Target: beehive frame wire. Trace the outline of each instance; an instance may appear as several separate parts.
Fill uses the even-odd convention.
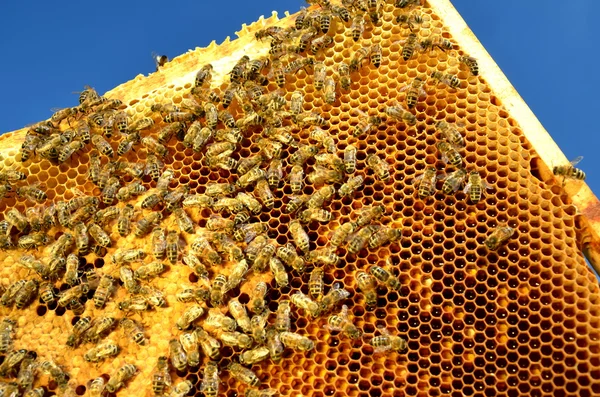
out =
[[[555,254],[557,236],[538,219],[533,219],[531,229],[524,225],[520,232],[529,231],[534,242],[530,250],[519,248],[519,257],[514,247],[484,260],[465,261],[460,255],[446,257],[448,235],[420,226],[415,222],[406,225],[419,235],[410,246],[385,252],[409,263],[399,267],[407,296],[389,292],[381,298],[386,303],[372,313],[365,313],[358,302],[352,309],[357,324],[368,335],[376,334],[376,324],[384,323],[407,335],[409,350],[406,354],[374,355],[367,343],[355,344],[321,330],[322,321],[315,323],[298,316],[298,328],[319,340],[314,355],[293,354],[281,368],[270,364],[262,366],[262,378],[283,395],[409,395],[457,393],[487,395],[492,391],[508,395],[517,392],[539,395],[546,393],[591,395],[598,392],[599,384],[586,379],[600,363],[598,352],[598,312],[593,307],[598,301],[598,285],[579,258]],[[554,216],[563,214],[571,220],[568,227],[576,229],[576,237],[569,234],[569,247],[558,245],[574,255],[573,246],[583,250],[596,269],[598,225],[595,215],[598,202],[585,183],[570,180],[563,189],[551,173],[552,165],[566,163],[565,157],[448,1],[430,0],[426,6],[443,22],[444,29],[463,51],[477,58],[480,62],[482,83],[492,89],[483,96],[506,123],[493,136],[470,129],[472,137],[477,132],[477,146],[490,143],[501,150],[497,160],[521,182],[519,190],[534,189],[534,193],[525,193],[518,211],[527,211],[526,200],[542,211],[561,206]],[[120,99],[133,109],[146,113],[148,104],[165,91],[179,91],[191,83],[199,62],[214,62],[217,82],[241,55],[259,56],[268,47],[254,42],[253,33],[263,27],[281,23],[275,14],[250,26],[243,27],[238,40],[195,50],[176,58],[162,70],[147,77],[139,76],[107,93],[108,97]],[[108,373],[134,355],[136,362],[150,361],[166,351],[167,337],[146,349],[128,349],[112,363],[106,363],[91,371],[76,351],[69,373],[82,384],[101,373]],[[50,344],[70,327],[72,316],[61,315],[32,327],[24,315],[19,318],[17,340],[32,339]],[[25,135],[23,130],[0,138],[0,150],[5,166],[14,164],[15,150]],[[172,325],[177,318],[176,308],[169,308],[160,313],[161,320],[145,319],[146,334],[163,335],[165,322]],[[69,173],[67,165],[56,167],[37,166],[37,172],[44,172],[60,184],[62,173]],[[351,270],[334,269],[326,280],[329,285],[337,279],[352,286]],[[435,254],[434,266],[409,257],[426,256],[434,243],[445,247]],[[74,178],[65,178],[66,188],[85,185],[84,172],[75,171]],[[370,254],[357,259],[357,268],[382,261]],[[144,368],[143,374],[129,385],[134,390],[147,380],[150,368]],[[171,279],[187,279],[185,269],[172,268]],[[5,274],[15,261],[9,255],[3,275],[4,283],[12,279]],[[131,246],[136,241],[129,237],[118,241],[117,247]],[[237,389],[237,384],[227,377],[225,387],[231,392]],[[512,157],[514,150],[528,144],[532,145],[531,155],[527,149]],[[184,167],[192,168],[187,156],[175,157]],[[458,202],[451,199],[443,211],[456,214],[452,207]],[[297,290],[307,279],[303,277],[294,277]],[[311,231],[319,246],[323,232]],[[409,142],[406,147],[416,146],[414,137],[403,135]],[[468,218],[462,218],[472,228],[481,227]],[[464,229],[456,238],[472,239]],[[176,286],[166,286],[165,293],[175,294]],[[255,279],[240,291],[248,294]],[[70,198],[67,188],[58,197]],[[580,373],[578,378],[572,373],[575,366]],[[417,212],[407,212],[415,217],[423,219]],[[530,188],[524,180],[539,185]],[[419,208],[427,213],[429,204]],[[310,78],[300,71],[300,79]],[[15,204],[23,210],[23,200]],[[379,184],[371,194],[381,191]],[[584,337],[576,338],[574,330]],[[500,202],[511,199],[499,197]],[[172,221],[165,226],[175,227]],[[186,175],[186,182],[194,179]],[[416,248],[421,243],[425,250]]]

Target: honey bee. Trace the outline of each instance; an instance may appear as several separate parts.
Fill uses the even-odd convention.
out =
[[[138,119],[129,124],[129,129],[127,130],[131,133],[138,131],[145,130],[151,128],[154,124],[155,123],[153,119],[149,117],[144,117],[139,119]]]
[[[403,13],[399,15],[398,15],[395,22],[402,26],[403,25],[407,25],[407,27],[412,31],[410,32],[414,31],[415,25],[420,24],[423,22],[423,18],[420,14],[414,13]]]
[[[198,257],[203,259],[203,261],[211,265],[216,265],[221,263],[222,259],[219,255],[211,245],[209,241],[203,236],[198,236],[192,243],[190,247],[192,252]]]
[[[84,359],[88,362],[98,362],[110,357],[116,356],[120,350],[118,346],[111,341],[105,341],[90,349],[84,354]]]
[[[379,230],[379,225],[367,225],[361,229],[356,233],[350,237],[348,244],[348,251],[353,254],[355,254],[362,250],[362,249],[366,244],[371,236]]]
[[[334,230],[331,236],[330,243],[332,247],[337,247],[341,245],[347,239],[349,235],[353,233],[355,229],[355,224],[352,222],[346,222],[338,227],[338,228]]]
[[[158,180],[161,174],[164,164],[160,161],[156,155],[149,153],[146,159],[147,168],[146,169],[146,173],[150,175],[153,180]]]
[[[515,233],[515,229],[507,226],[497,226],[493,231],[487,238],[485,242],[486,247],[490,250],[495,250],[499,248],[503,244],[509,240]]]
[[[0,376],[5,377],[14,376],[19,365],[25,358],[28,354],[28,351],[24,349],[14,350],[7,353],[5,358],[0,367]],[[11,395],[15,396],[19,395],[17,389],[17,393]]]
[[[36,185],[32,185],[19,187],[15,190],[18,197],[24,197],[29,200],[40,203],[44,202],[47,198],[47,194]]]
[[[104,391],[106,382],[104,378],[100,376],[96,378],[90,383],[89,388],[89,393],[90,397],[101,397]],[[38,397],[43,397],[44,395],[44,389],[42,389],[42,394]]]
[[[122,301],[118,305],[119,309],[125,312],[128,314],[132,312],[141,312],[146,311],[151,309],[151,306],[144,296],[134,296],[130,298]]]
[[[68,376],[57,364],[50,360],[48,360],[41,363],[40,368],[54,380],[61,389],[67,386]]]
[[[310,48],[311,50],[311,54],[313,55],[317,55],[317,54],[320,50],[328,47],[333,43],[333,39],[332,37],[327,35],[324,35],[320,37],[313,40],[312,40]]]
[[[568,178],[583,181],[587,178],[585,172],[575,167],[583,158],[583,156],[579,156],[570,162],[569,165],[555,166],[553,168],[553,174],[557,176],[563,176],[563,186],[565,185],[567,177]]]
[[[172,381],[171,377],[169,373],[169,369],[168,358],[165,356],[159,356],[157,360],[157,364],[153,373],[152,378],[152,389],[155,396],[162,396],[166,388],[170,386]]]
[[[119,233],[122,237],[126,237],[130,233],[131,229],[131,220],[134,214],[134,208],[132,204],[128,204],[122,208],[119,216],[117,220],[117,229]]]
[[[239,188],[244,188],[261,179],[264,179],[266,176],[266,172],[257,165],[246,173],[242,175],[238,178],[237,184]]]
[[[386,285],[390,288],[394,290],[399,290],[401,286],[400,280],[387,270],[381,267],[376,265],[372,265],[369,270],[369,273],[378,280]]]
[[[357,175],[348,179],[346,183],[345,183],[339,188],[338,193],[340,197],[344,197],[352,195],[354,192],[364,184],[364,179],[361,175]]]
[[[323,222],[328,222],[332,219],[333,215],[330,211],[319,208],[310,208],[306,209],[299,214],[298,219],[303,223],[308,223],[312,221]]]
[[[245,307],[236,299],[229,300],[228,306],[229,312],[243,331],[247,333],[251,333],[251,328],[250,319],[248,315]]]
[[[128,117],[126,112],[122,111],[117,111],[113,117],[114,123],[120,133],[122,134],[126,134],[129,130],[129,122]],[[86,143],[90,142],[89,141],[89,136],[87,140],[87,142],[82,136],[82,140]]]
[[[187,367],[187,356],[179,340],[175,339],[171,339],[169,342],[169,353],[170,361],[174,368],[180,371],[185,371]]]
[[[134,277],[133,271],[130,266],[126,265],[122,265],[119,269],[120,280],[122,281],[125,288],[129,293],[134,294],[139,292],[139,286]]]
[[[284,67],[279,64],[281,63],[274,63],[272,70],[272,75],[278,87],[283,88],[285,84],[285,78],[286,72]]]
[[[114,158],[114,151],[112,147],[102,136],[98,135],[93,135],[91,139],[92,144],[94,145],[99,152],[110,158]]]
[[[269,187],[274,188],[278,187],[280,182],[283,177],[283,164],[281,159],[275,158],[271,160],[271,161],[268,169],[266,175]]]
[[[27,280],[18,280],[11,284],[2,295],[0,298],[0,304],[4,306],[10,306],[14,303],[16,295],[24,286],[27,282]]]
[[[141,249],[119,249],[113,254],[112,259],[114,264],[121,265],[126,264],[138,261],[142,261],[146,256],[146,252]]]
[[[94,217],[94,221],[99,224],[104,225],[108,224],[112,220],[118,217],[120,213],[120,209],[117,207],[107,207],[107,208],[97,211]],[[61,237],[69,235],[71,234],[65,233]],[[72,235],[70,239],[72,242]]]
[[[16,227],[21,232],[25,230],[29,225],[27,219],[20,211],[15,208],[10,208],[5,214],[5,220],[12,226]]]
[[[417,36],[415,33],[411,32],[408,36],[403,42],[403,45],[401,53],[404,60],[407,61],[412,57],[414,53],[416,48],[418,45]]]
[[[162,219],[162,214],[157,212],[149,214],[136,223],[134,230],[134,235],[137,237],[141,237],[149,233],[152,227]]]
[[[304,272],[306,265],[304,259],[297,255],[295,248],[289,243],[287,245],[279,247],[276,252],[277,257],[289,266],[300,273]]]
[[[415,116],[411,113],[403,108],[399,103],[395,102],[393,106],[389,106],[385,108],[385,113],[391,118],[396,120],[405,122],[407,125],[411,126],[415,125],[417,120]]]
[[[467,172],[463,167],[453,172],[448,175],[445,180],[442,187],[442,191],[446,194],[451,194],[459,189],[463,184],[467,176]]]
[[[16,321],[9,318],[4,318],[0,324],[0,352],[5,353],[12,350],[14,345],[13,340],[13,335],[15,331],[14,329],[16,325]]]
[[[365,22],[364,13],[360,12],[354,14],[350,30],[351,32],[351,36],[354,42],[357,42],[362,36],[364,32],[365,26]]]
[[[106,302],[107,298],[111,295],[115,279],[113,277],[105,274],[101,278],[98,286],[94,294],[93,299],[95,307],[99,309],[103,308]]]
[[[204,371],[202,380],[200,390],[206,397],[217,397],[219,390],[219,386],[220,380],[219,380],[217,363],[213,361],[209,361],[206,365]]]
[[[442,156],[442,160],[447,164],[450,164],[457,168],[461,168],[463,160],[462,157],[456,149],[449,143],[445,141],[441,141],[436,144],[438,150]]]
[[[47,304],[55,301],[56,299],[54,292],[53,286],[49,281],[45,281],[40,284],[39,291],[39,295],[43,302]],[[2,350],[1,343],[2,337],[2,325],[0,325],[0,353]]]
[[[271,397],[276,395],[277,394],[277,390],[272,389],[267,389],[258,390],[252,389],[246,389],[244,397]],[[274,361],[279,361],[272,358],[274,357],[271,357]]]
[[[270,139],[264,138],[259,138],[256,143],[256,144],[260,149],[262,153],[266,159],[270,160],[274,158],[278,158],[281,156],[282,146],[281,142],[274,141]]]
[[[210,296],[211,303],[214,307],[219,306],[223,303],[223,298],[227,282],[227,278],[224,274],[219,274],[214,278],[211,289]]]
[[[461,84],[460,79],[456,76],[452,74],[445,74],[441,72],[437,71],[433,71],[430,76],[439,83],[440,82],[445,84],[453,88],[460,88]]]
[[[115,196],[119,201],[125,201],[129,200],[135,196],[141,195],[146,192],[146,188],[142,185],[140,181],[135,181],[120,188]],[[114,211],[118,213],[118,210],[112,210]],[[143,170],[142,173],[143,175]]]
[[[64,278],[66,283],[72,286],[78,282],[79,278],[78,270],[79,262],[78,256],[74,254],[70,254],[67,258],[66,263],[66,269]]]
[[[310,297],[306,295],[301,292],[297,292],[290,297],[290,301],[299,308],[303,309],[307,313],[312,317],[317,317],[320,313],[319,303],[313,301]]]
[[[17,309],[22,309],[28,306],[32,301],[35,297],[37,293],[39,285],[38,281],[34,279],[28,281],[15,293],[14,299]]]
[[[58,158],[59,162],[63,163],[67,161],[74,153],[84,148],[85,144],[81,141],[77,140],[74,140],[63,147],[59,154]]]
[[[324,285],[323,280],[323,276],[324,272],[322,268],[314,268],[311,273],[308,285],[310,299],[311,298],[314,300],[318,301],[322,298]]]
[[[368,14],[370,19],[373,24],[373,25],[377,25],[379,21],[381,15],[380,10],[380,1],[378,0],[366,0]]]
[[[248,270],[248,265],[245,259],[243,259],[235,263],[228,278],[225,288],[226,291],[236,288],[242,281],[244,277]]]
[[[443,51],[449,50],[453,49],[453,44],[448,40],[439,36],[435,36],[430,39],[430,38],[423,40],[419,43],[419,48],[423,51],[432,50],[436,47]]]
[[[313,67],[315,62],[314,58],[303,58],[295,60],[289,63],[284,69],[284,73],[288,75],[294,74],[298,72],[300,69],[304,69],[309,66]]]
[[[253,270],[258,273],[261,273],[266,267],[273,256],[277,248],[277,243],[273,240],[269,240],[259,248],[255,257],[253,265]]]
[[[250,306],[250,310],[255,313],[263,313],[266,309],[266,305],[265,298],[267,291],[267,284],[261,281],[256,284],[252,291],[251,298],[250,303],[249,301]]]
[[[89,158],[89,169],[88,173],[91,181],[97,186],[100,178],[101,168],[101,162],[98,153],[94,151],[90,153]]]
[[[321,314],[325,313],[329,311],[338,303],[350,296],[350,292],[342,288],[340,283],[335,283],[327,294],[322,298],[318,304],[319,306],[319,313]]]
[[[434,194],[435,190],[435,185],[437,180],[442,178],[442,175],[436,175],[437,171],[434,167],[427,167],[423,173],[415,178],[415,182],[420,183],[417,189],[420,199],[424,199]]]
[[[237,241],[243,241],[248,242],[255,238],[258,235],[264,233],[268,230],[268,225],[263,223],[248,223],[250,224],[239,225],[237,229],[234,232],[234,239]]]
[[[308,235],[304,229],[299,221],[294,220],[289,223],[289,229],[293,240],[296,245],[299,249],[305,253],[307,253],[309,249],[310,240]]]
[[[363,66],[364,60],[369,60],[370,52],[370,47],[362,47],[356,51],[350,63],[349,68],[351,72],[358,72]]]
[[[307,177],[308,181],[314,185],[319,185],[323,184],[332,183],[332,184],[341,182],[343,178],[343,175],[339,168],[337,169],[328,169],[318,165],[313,167],[313,171]]]
[[[229,364],[228,369],[232,377],[241,382],[249,385],[254,387],[258,385],[260,381],[257,375],[253,371],[249,369],[244,367],[237,363],[233,362]]]
[[[240,354],[239,360],[241,364],[248,365],[255,364],[264,360],[270,356],[270,351],[268,347],[262,346],[263,347],[258,347],[254,349],[247,350]]]
[[[391,335],[387,329],[381,327],[379,328],[381,335],[373,337],[369,343],[374,347],[376,353],[384,352],[388,350],[392,350],[398,352],[406,350],[408,346],[407,341],[399,336]]]
[[[289,282],[288,275],[283,264],[279,259],[275,257],[271,257],[269,260],[269,267],[277,284],[281,288],[287,286]]]
[[[17,244],[19,248],[24,249],[31,249],[39,247],[47,244],[50,240],[49,236],[43,232],[37,232],[33,233],[19,237]]]
[[[402,236],[402,231],[399,229],[386,227],[382,227],[374,234],[369,238],[369,248],[377,248],[381,246],[390,242],[398,240]]]
[[[160,262],[152,262],[145,265],[140,266],[139,268],[134,271],[134,278],[141,280],[146,280],[157,276],[165,270],[165,266]]]
[[[134,377],[137,372],[137,367],[132,364],[125,364],[115,372],[114,372],[106,384],[106,390],[110,393],[114,393],[123,387],[127,381]]]
[[[50,119],[53,124],[57,127],[60,123],[62,121],[66,119],[71,116],[75,115],[77,112],[76,108],[65,108],[63,109],[57,109],[53,114]]]
[[[175,135],[179,134],[179,132],[183,130],[184,126],[183,122],[174,122],[169,124],[161,129],[158,133],[158,142],[163,145],[169,142],[170,139]],[[171,113],[165,117],[165,122],[167,117],[171,119],[175,113]],[[190,113],[184,113],[186,116]],[[194,115],[191,116],[194,117]]]
[[[369,134],[373,127],[379,125],[382,121],[380,117],[376,116],[369,116],[365,113],[358,109],[356,110],[360,117],[359,116],[358,124],[353,128],[352,135],[355,137],[359,137],[365,134]]]
[[[334,153],[337,149],[334,138],[326,131],[318,127],[316,127],[310,132],[309,136],[311,139],[319,143],[326,151],[330,153]]]
[[[210,208],[213,204],[214,199],[208,196],[204,195],[194,194],[196,195],[187,195],[182,202],[182,206],[185,208]]]
[[[314,342],[310,339],[304,336],[300,335],[296,333],[284,331],[280,333],[281,342],[285,345],[285,347],[291,348],[302,352],[306,352],[314,349]]]
[[[163,157],[163,158],[169,155],[168,149],[151,136],[144,136],[141,140],[142,145],[146,148],[148,152]]]
[[[465,65],[474,76],[478,76],[479,72],[479,68],[477,59],[473,57],[465,55],[464,56],[460,56],[458,59],[461,63]]]
[[[207,64],[203,66],[202,66],[198,72],[196,73],[195,80],[195,86],[197,87],[201,87],[205,85],[205,83],[210,83],[212,76],[213,67],[211,64]]]
[[[61,293],[58,302],[57,302],[59,306],[64,307],[72,303],[73,300],[77,300],[81,298],[85,294],[89,291],[89,286],[86,284],[79,284],[68,289]]]
[[[230,332],[234,331],[237,326],[235,320],[227,316],[216,310],[210,309],[208,317],[204,320],[203,328],[208,332],[215,334],[221,331]]]
[[[291,327],[291,308],[289,299],[280,301],[276,312],[276,316],[274,324],[274,328],[279,332],[286,331],[290,331]]]
[[[302,128],[308,126],[323,126],[321,127],[327,126],[327,121],[325,118],[318,114],[310,112],[304,112],[295,116],[297,125]]]
[[[251,170],[262,163],[265,159],[263,154],[256,154],[258,155],[250,156],[240,160],[237,171],[239,175],[243,175],[248,173]]]
[[[34,389],[29,388],[29,390],[22,396],[27,397],[44,397],[45,393],[45,389],[42,387],[38,387]],[[10,396],[15,395],[17,394],[11,394],[10,388],[12,387],[17,388],[17,384],[13,383],[7,386],[7,387],[8,388],[3,390],[5,394],[5,395]],[[89,395],[91,395],[91,397],[95,397],[94,393]],[[14,391],[16,392],[14,393],[18,393],[18,389]],[[91,389],[90,388],[90,393],[91,393]]]
[[[137,345],[142,346],[146,344],[146,339],[141,328],[138,323],[131,319],[127,318],[122,318],[119,323],[121,327],[122,327],[124,331]]]
[[[352,339],[357,339],[362,336],[362,332],[349,320],[348,311],[348,306],[343,305],[340,313],[336,315],[335,314],[328,317],[327,321],[326,328],[333,331],[341,331],[347,336]]]
[[[115,199],[119,189],[121,187],[119,179],[116,177],[111,177],[107,182],[106,186],[102,191],[102,202],[108,206],[112,205]]]
[[[414,108],[419,100],[421,100],[426,96],[426,92],[423,88],[425,81],[422,77],[415,77],[409,85],[403,87],[400,91],[407,91],[406,96],[407,107],[410,109]]]
[[[368,308],[376,307],[377,302],[377,295],[376,284],[375,280],[372,276],[367,273],[363,271],[358,271],[356,274],[356,282],[358,287],[363,293],[365,297],[365,303]]]
[[[439,130],[444,139],[454,146],[459,148],[465,146],[465,142],[460,132],[454,127],[442,120],[436,123],[436,129]]]
[[[205,355],[212,359],[218,359],[220,355],[219,348],[220,350],[220,345],[219,341],[214,338],[207,333],[203,328],[198,327],[193,331],[197,341],[202,349]]]

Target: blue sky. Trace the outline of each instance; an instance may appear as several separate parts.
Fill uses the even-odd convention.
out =
[[[213,40],[221,41],[261,15],[269,16],[273,8],[280,13],[299,10],[305,3],[299,0],[211,1],[185,0],[168,2],[104,0],[102,5],[70,2],[43,2],[35,0],[3,2],[0,6],[0,50],[3,60],[0,64],[0,72],[3,82],[0,92],[0,132],[10,131],[51,116],[51,108],[76,105],[77,97],[73,92],[88,84],[104,92],[142,73],[146,74],[154,70],[150,52],[164,53],[172,57],[198,46],[205,46]],[[592,90],[600,88],[597,54],[588,55],[597,45],[600,29],[592,23],[591,16],[600,14],[600,2],[589,0],[571,0],[568,5],[562,0],[508,0],[498,1],[476,0],[453,0],[454,5],[527,103],[569,158],[585,156],[580,165],[588,174],[588,181],[593,190],[600,191],[600,158],[594,158],[600,144],[600,135],[597,131],[596,122],[600,99]]]

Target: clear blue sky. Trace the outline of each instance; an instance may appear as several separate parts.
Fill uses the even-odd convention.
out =
[[[147,74],[154,68],[150,54],[153,50],[173,57],[197,46],[205,46],[212,40],[221,41],[261,15],[269,16],[272,10],[294,12],[306,4],[300,0],[208,1],[189,0],[171,1],[122,1],[106,0],[100,3],[23,1],[4,1],[0,6],[0,74],[2,81],[0,92],[0,132],[10,131],[51,116],[51,108],[76,105],[77,96],[71,93],[88,84],[104,92],[142,73]],[[600,29],[592,24],[592,15],[600,15],[600,2],[592,0],[528,0],[453,0],[457,9],[527,103],[569,158],[581,155],[586,157],[580,165],[588,174],[588,182],[594,191],[600,192],[600,156],[595,158],[600,142],[596,119],[600,110],[600,96],[592,94],[600,88],[598,55],[593,52],[600,37]]]

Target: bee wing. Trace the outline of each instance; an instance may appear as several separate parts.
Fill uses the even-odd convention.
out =
[[[374,352],[377,353],[381,353],[391,349],[391,345],[387,345],[385,346],[381,346],[375,347]]]
[[[463,193],[467,194],[470,190],[472,186],[472,183],[470,182],[468,182],[463,190]]]
[[[349,309],[347,305],[343,305],[341,310],[339,314],[339,316],[344,318],[348,318]]]
[[[323,326],[326,330],[331,331],[340,331],[343,329],[340,327],[336,326],[332,326],[327,323]]]
[[[465,179],[466,175],[460,176],[454,176],[452,179],[448,178],[446,181],[452,186],[452,190],[455,192],[458,190],[463,183]],[[451,176],[455,174],[454,172]],[[460,171],[455,171],[458,172]]]
[[[580,156],[576,158],[571,161],[570,162],[571,165],[574,166],[578,164],[583,158],[583,156]]]
[[[482,180],[482,185],[485,189],[489,190],[493,190],[493,186],[489,185],[487,182]]]

